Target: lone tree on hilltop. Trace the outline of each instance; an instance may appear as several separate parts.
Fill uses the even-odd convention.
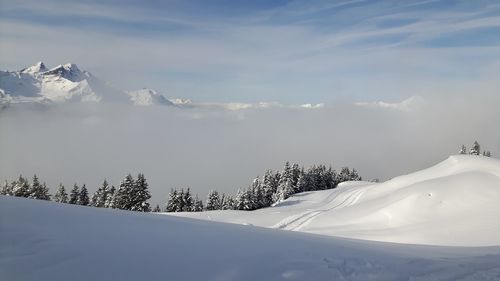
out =
[[[470,153],[472,155],[480,155],[480,146],[478,142],[476,140],[471,148]]]

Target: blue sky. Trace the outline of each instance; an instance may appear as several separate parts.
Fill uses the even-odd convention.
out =
[[[496,1],[441,1],[437,0],[387,1],[342,0],[338,1],[47,1],[12,1],[0,0],[0,67],[6,69],[18,69],[41,60],[52,66],[62,63],[72,62],[121,88],[130,90],[146,87],[155,89],[170,97],[188,98],[200,101],[247,102],[276,101],[287,104],[304,103],[332,103],[343,100],[366,101],[400,101],[412,96],[428,96],[432,95],[453,96],[458,92],[493,91],[498,89],[496,74],[500,68],[500,3]]]

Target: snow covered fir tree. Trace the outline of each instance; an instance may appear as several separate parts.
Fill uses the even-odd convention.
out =
[[[77,204],[80,205],[85,206],[89,205],[90,201],[88,191],[85,184],[84,183],[80,190],[78,197]]]
[[[46,183],[41,183],[36,175],[33,176],[33,182],[30,184],[28,179],[20,175],[18,179],[10,183],[5,181],[1,189],[1,195],[15,196],[20,197],[43,200],[50,200],[50,195]]]
[[[480,144],[476,141],[475,140],[468,154],[473,155],[480,155],[488,157],[491,157],[491,152],[488,150],[483,150],[481,153],[481,148]],[[462,145],[461,150],[460,148],[459,154],[467,154],[467,149],[465,145]]]
[[[102,186],[98,188],[96,192],[93,195],[90,202],[90,206],[94,207],[98,207],[102,208],[106,206],[106,203],[109,197],[113,196],[110,192],[110,188],[106,178],[103,182]]]
[[[183,188],[179,190],[175,189],[171,189],[170,193],[169,193],[167,201],[165,205],[165,212],[184,212],[203,211],[203,203],[199,200],[197,194],[194,200],[188,187],[185,191]]]
[[[55,202],[62,203],[68,203],[68,193],[67,195],[66,190],[64,186],[65,185],[60,184],[59,187],[53,197],[53,199]]]
[[[70,193],[69,199],[68,203],[71,204],[78,204],[78,200],[80,192],[78,185],[75,183]]]

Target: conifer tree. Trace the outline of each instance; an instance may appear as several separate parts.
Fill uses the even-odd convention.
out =
[[[347,181],[349,181],[351,177],[351,173],[348,167],[343,167],[338,175],[338,177],[337,182],[339,183]]]
[[[1,189],[0,192],[1,195],[12,196],[14,195],[12,185],[7,182],[9,181],[5,180],[4,184],[3,184]]]
[[[108,191],[106,195],[106,198],[104,206],[106,208],[115,208],[114,202],[116,189],[113,185]]]
[[[78,204],[79,194],[80,196],[80,190],[76,183],[75,183],[73,188],[70,193],[69,202],[67,203],[72,204]]]
[[[54,200],[55,202],[64,203],[68,203],[68,195],[63,184],[61,183],[54,196]]]
[[[264,193],[261,184],[260,178],[258,177],[256,178],[255,178],[252,184],[249,189],[252,208],[253,209],[258,209],[263,207],[267,207],[264,204]]]
[[[326,182],[323,180],[322,169],[321,165],[315,166],[314,164],[311,168],[310,172],[310,176],[311,180],[309,188],[310,191],[323,190],[326,186]]]
[[[177,193],[177,197],[175,201],[177,203],[176,210],[177,208],[177,212],[183,212],[183,211],[185,208],[183,199],[185,194],[184,188],[181,188],[180,192]]]
[[[12,192],[14,196],[21,197],[29,197],[30,193],[30,185],[27,179],[20,175],[18,179],[11,184],[12,188]]]
[[[294,163],[291,168],[292,186],[293,184],[294,189],[296,188],[298,181],[299,178],[301,173],[301,169],[297,163]]]
[[[317,168],[317,173],[315,186],[315,190],[326,190],[327,188],[327,182],[326,167],[323,165],[318,165]]]
[[[179,203],[178,201],[179,197],[176,189],[171,189],[170,194],[169,192],[168,198],[166,203],[166,207],[165,211],[168,212],[178,212],[179,210],[178,208],[180,204]]]
[[[361,181],[362,179],[359,175],[356,169],[353,168],[350,173],[350,176],[349,181]]]
[[[102,208],[106,206],[106,203],[109,192],[109,185],[106,179],[104,179],[102,186],[98,188],[94,194],[93,194],[91,199],[90,202],[90,206]]]
[[[289,162],[286,162],[283,170],[280,177],[278,188],[277,192],[274,197],[274,202],[278,202],[286,199],[295,192],[293,184],[293,177],[292,170],[290,166]]]
[[[227,200],[225,192],[224,194],[223,192],[220,196],[219,204],[220,208],[220,210],[222,210],[226,200]]]
[[[190,188],[187,188],[186,192],[183,193],[181,198],[182,202],[181,211],[184,212],[189,212],[193,211],[194,206],[194,202],[190,191]]]
[[[273,197],[274,195],[277,191],[279,181],[279,177],[277,177],[275,173],[271,170],[267,170],[264,176],[262,181],[263,201],[263,205],[266,206],[271,206],[273,202]]]
[[[220,206],[220,200],[219,193],[215,190],[211,190],[208,195],[207,197],[206,206],[206,210],[217,210],[221,209]]]
[[[121,181],[118,189],[115,193],[114,202],[114,208],[116,208],[124,210],[131,210],[133,204],[132,193],[135,183],[135,182],[131,174],[128,174],[125,178],[125,179]]]
[[[326,170],[325,177],[326,185],[326,189],[332,189],[336,187],[337,185],[336,178],[336,174],[335,170],[333,170],[331,166]]]
[[[90,201],[89,198],[88,191],[85,184],[84,183],[80,190],[78,197],[78,199],[77,204],[80,205],[84,206],[88,206]]]
[[[227,195],[226,195],[223,203],[222,204],[222,210],[231,210],[235,209],[235,202],[233,198],[231,196]]]
[[[196,212],[202,212],[204,207],[203,204],[202,199],[201,201],[198,197],[198,195],[196,195],[194,200],[193,211]]]
[[[33,178],[33,183],[32,183],[30,188],[29,189],[29,198],[43,200],[50,200],[50,196],[48,192],[48,188],[47,188],[45,183],[41,184],[37,176],[35,174]]]
[[[300,176],[297,183],[297,187],[296,188],[297,192],[302,192],[309,191],[310,189],[310,176],[307,172],[303,172]]]
[[[478,142],[476,140],[471,148],[470,153],[472,155],[480,155],[481,151],[480,150],[480,146]]]
[[[35,194],[31,194],[34,196],[31,198],[42,200],[50,200],[51,198],[49,193],[49,189],[46,184],[47,183],[43,182]]]
[[[38,178],[35,173],[34,177],[33,175],[33,180],[29,190],[29,194],[28,198],[38,199],[38,196],[40,196],[42,187],[41,183],[40,183]]]
[[[236,209],[241,210],[253,210],[254,208],[254,201],[253,203],[251,192],[247,189],[240,189],[237,194],[235,201]]]
[[[461,149],[459,153],[460,154],[467,154],[467,150],[465,145],[462,145]]]
[[[238,189],[237,194],[236,192],[234,208],[236,210],[243,210],[244,205],[243,200],[244,202],[244,194],[245,190],[243,189]]]
[[[135,211],[146,212],[151,211],[150,204],[146,201],[151,198],[145,176],[141,173],[139,173],[136,180],[133,184],[129,194],[130,206],[129,210]]]

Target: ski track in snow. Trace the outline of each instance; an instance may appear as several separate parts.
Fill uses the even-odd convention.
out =
[[[326,208],[308,210],[308,211],[295,215],[290,216],[282,220],[275,225],[271,227],[286,230],[299,231],[303,227],[308,224],[320,215],[332,210],[347,207],[352,205],[356,203],[365,192],[362,188],[361,190],[347,190],[339,194],[338,190],[332,190],[330,194],[325,198],[324,202],[329,202],[327,206],[333,204],[333,206]],[[346,197],[339,203],[335,199],[343,195]]]

